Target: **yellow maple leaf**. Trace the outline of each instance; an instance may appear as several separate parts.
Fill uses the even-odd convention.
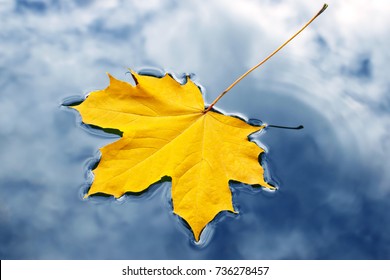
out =
[[[102,193],[113,195],[118,198],[128,192],[135,193],[143,192],[152,184],[159,181],[164,175],[172,178],[172,193],[173,211],[187,222],[192,229],[195,239],[199,240],[202,229],[221,211],[234,211],[231,192],[229,188],[229,179],[253,185],[257,184],[267,188],[274,188],[265,182],[263,176],[264,171],[257,158],[264,151],[253,142],[248,141],[248,135],[260,130],[262,126],[253,126],[235,117],[228,116],[212,111],[204,112],[204,103],[200,90],[189,78],[183,86],[169,75],[159,78],[132,73],[136,86],[116,79],[110,76],[110,85],[105,89],[91,93],[85,101],[74,107],[81,113],[84,123],[92,124],[103,128],[114,128],[124,132],[121,139],[101,149],[102,156],[98,166],[94,172],[95,176],[93,183],[87,195]]]
[[[253,126],[238,118],[221,114],[211,110],[217,101],[247,75],[265,62],[281,49],[304,29],[328,7],[325,3],[320,11],[289,39],[262,61],[247,71],[231,85],[206,109],[199,89],[188,77],[184,86],[168,75],[159,78],[132,73],[136,86],[116,79],[110,76],[110,84],[106,89],[92,92],[84,102],[73,107],[80,112],[84,123],[91,124],[106,129],[117,129],[123,133],[121,139],[100,149],[102,155],[98,167],[94,170],[95,178],[86,196],[101,193],[112,195],[117,198],[127,193],[139,193],[144,191],[151,185],[168,176],[172,179],[172,193],[173,211],[188,223],[197,242],[203,229],[221,211],[235,212],[228,181],[232,180],[253,185],[260,185],[266,188],[275,189],[264,180],[264,171],[257,158],[265,151],[249,140],[248,136],[264,128],[264,126]]]

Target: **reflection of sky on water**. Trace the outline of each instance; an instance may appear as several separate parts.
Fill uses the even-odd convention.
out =
[[[296,131],[269,129],[256,138],[268,149],[265,160],[270,174],[281,188],[274,194],[252,191],[247,186],[234,186],[234,200],[240,215],[223,215],[209,226],[206,246],[198,247],[189,242],[189,232],[170,211],[168,182],[139,198],[125,198],[122,202],[107,198],[81,199],[88,178],[86,167],[101,146],[112,141],[112,137],[92,134],[80,128],[78,115],[59,106],[66,97],[84,94],[107,85],[106,70],[122,80],[129,80],[126,67],[140,69],[145,66],[160,67],[176,73],[191,72],[204,87],[209,102],[235,78],[267,54],[294,31],[322,5],[322,1],[230,1],[214,0],[202,5],[196,1],[91,1],[18,0],[0,2],[0,152],[2,164],[0,172],[0,258],[5,259],[69,259],[143,258],[166,259],[186,258],[207,259],[223,258],[362,259],[388,259],[390,255],[389,185],[390,119],[387,36],[389,6],[383,1],[376,1],[366,6],[363,0],[348,4],[331,1],[329,10],[323,15],[289,47],[240,84],[217,104],[220,110],[262,120],[268,123],[286,125],[305,125],[305,130]]]

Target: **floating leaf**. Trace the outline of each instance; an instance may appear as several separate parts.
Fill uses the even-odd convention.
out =
[[[167,176],[172,178],[172,193],[173,211],[187,222],[192,230],[197,241],[204,227],[221,211],[235,212],[229,187],[229,179],[249,184],[256,184],[273,189],[263,178],[263,169],[259,163],[258,159],[263,150],[253,142],[248,141],[248,136],[262,129],[262,126],[252,126],[240,119],[212,111],[205,112],[204,103],[200,90],[189,78],[183,86],[169,75],[159,78],[132,73],[136,86],[116,79],[110,76],[110,85],[104,90],[92,92],[84,102],[74,107],[81,113],[84,123],[95,125],[105,129],[112,128],[122,131],[123,135],[120,140],[101,148],[102,157],[94,172],[95,176],[93,183],[87,195],[102,193],[120,197],[126,193],[137,193],[145,191],[149,186]]]
[[[264,63],[293,39],[328,7],[325,3],[321,10],[297,32],[272,53],[241,76],[224,91],[205,109],[204,100],[198,87],[188,77],[184,86],[167,74],[160,78],[132,73],[136,86],[116,79],[110,76],[110,84],[106,89],[92,92],[85,101],[74,107],[81,113],[84,123],[100,127],[106,131],[115,131],[122,135],[120,140],[101,148],[102,157],[95,171],[95,178],[86,196],[97,194],[113,195],[117,198],[127,193],[141,193],[168,175],[172,181],[172,195],[173,211],[188,223],[197,242],[203,229],[221,211],[235,212],[228,181],[232,180],[253,185],[260,185],[266,188],[275,189],[264,180],[264,171],[257,158],[265,151],[248,139],[249,135],[261,130],[265,127],[251,125],[238,118],[224,115],[211,109],[226,93],[252,71]]]

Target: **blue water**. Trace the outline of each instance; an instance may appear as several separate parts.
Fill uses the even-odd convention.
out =
[[[96,1],[83,5],[71,0],[68,5],[49,2],[16,1],[14,5],[0,6],[0,25],[5,27],[0,32],[3,54],[0,60],[0,259],[390,259],[390,199],[387,157],[390,153],[389,134],[376,137],[377,129],[388,126],[390,115],[385,98],[380,104],[364,101],[358,104],[344,101],[345,96],[358,100],[355,94],[358,90],[351,81],[350,92],[341,91],[329,100],[325,98],[332,93],[325,83],[338,75],[357,81],[359,85],[378,84],[373,74],[361,76],[374,66],[365,58],[362,67],[354,66],[326,76],[312,75],[305,63],[319,64],[319,60],[284,55],[283,60],[277,58],[259,74],[249,77],[225,96],[217,105],[218,110],[250,119],[258,119],[269,124],[292,126],[304,125],[302,130],[268,129],[254,138],[266,151],[264,162],[269,179],[280,187],[276,192],[269,192],[238,183],[231,183],[234,205],[240,214],[222,214],[206,228],[199,245],[194,242],[191,233],[180,219],[172,213],[169,182],[154,185],[148,192],[136,197],[127,196],[117,200],[111,197],[82,198],[92,179],[89,169],[99,156],[98,149],[119,138],[81,124],[81,119],[77,112],[61,105],[65,101],[81,98],[89,92],[107,87],[106,70],[121,80],[132,81],[125,67],[130,66],[139,70],[152,65],[156,74],[169,70],[180,81],[187,73],[202,87],[207,102],[211,102],[233,79],[247,69],[244,53],[237,51],[237,40],[231,39],[233,34],[240,36],[240,28],[226,20],[228,32],[218,28],[224,45],[230,42],[233,47],[224,52],[209,46],[209,53],[200,48],[201,42],[183,51],[180,41],[174,42],[177,49],[174,56],[160,48],[156,57],[146,42],[163,33],[158,24],[160,17],[172,10],[177,17],[194,6],[172,2],[161,10],[150,7],[138,8],[134,15],[139,21],[128,23],[123,10],[130,12],[132,6],[95,7]],[[222,61],[233,60],[225,68],[217,67],[217,61],[199,59],[208,56],[220,57]],[[100,11],[94,21],[88,21],[87,12]],[[114,26],[108,25],[113,16],[119,19]],[[340,66],[335,59],[332,69]],[[172,44],[161,37],[162,44]],[[367,121],[364,127],[360,121],[362,117]],[[359,110],[362,106],[365,110],[364,117]],[[166,70],[158,70],[166,63]],[[68,17],[79,22],[73,24]]]

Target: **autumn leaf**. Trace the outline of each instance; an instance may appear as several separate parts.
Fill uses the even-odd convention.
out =
[[[237,79],[206,108],[199,88],[188,78],[185,84],[180,84],[169,75],[160,78],[141,75],[131,71],[136,85],[118,80],[109,75],[110,83],[106,89],[93,92],[81,104],[74,106],[80,113],[84,123],[91,124],[109,130],[115,129],[122,131],[122,136],[119,140],[100,149],[102,155],[99,163],[94,172],[95,178],[86,196],[103,193],[119,198],[127,193],[134,194],[144,192],[153,184],[168,176],[172,179],[171,193],[174,212],[188,223],[197,242],[200,238],[201,232],[209,222],[213,220],[217,214],[223,211],[235,212],[229,187],[229,181],[233,180],[252,185],[260,185],[269,189],[275,189],[264,180],[264,171],[258,160],[264,150],[249,139],[250,135],[263,129],[265,126],[253,126],[238,118],[224,115],[211,109],[215,104],[233,87],[252,71],[264,63],[294,38],[328,7],[325,3],[321,10],[297,32],[272,53]]]
[[[212,111],[204,112],[205,106],[200,90],[189,78],[183,86],[169,75],[159,78],[140,75],[132,72],[136,86],[116,79],[110,76],[110,85],[104,90],[92,92],[84,102],[75,107],[81,114],[84,123],[91,124],[104,128],[114,128],[124,132],[121,139],[101,149],[101,159],[98,166],[94,172],[95,176],[93,183],[87,195],[102,193],[112,195],[117,198],[127,193],[137,193],[145,191],[149,186],[167,176],[172,177],[172,193],[173,211],[187,222],[192,229],[195,239],[199,240],[202,229],[221,211],[235,212],[232,202],[232,196],[228,182],[232,180],[273,189],[263,178],[263,170],[258,159],[263,150],[253,142],[248,141],[248,136],[262,129],[262,126],[252,126],[240,119]]]

